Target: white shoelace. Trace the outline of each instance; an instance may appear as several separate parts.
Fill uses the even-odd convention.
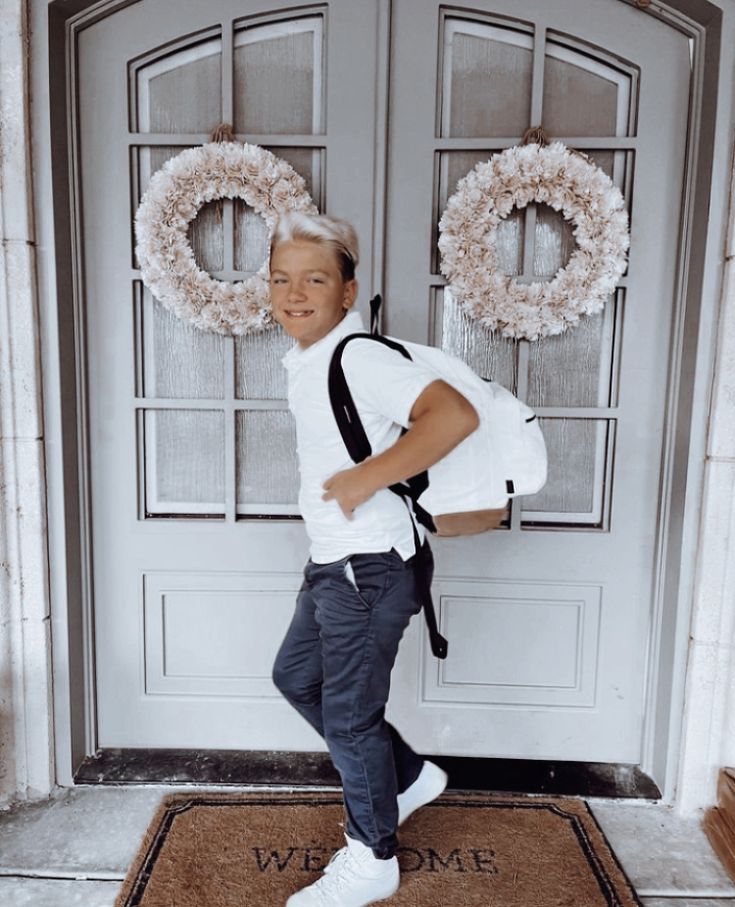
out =
[[[348,877],[350,873],[350,864],[356,862],[354,858],[350,859],[349,848],[345,847],[335,853],[325,868],[324,873],[311,887],[311,891],[318,895],[319,903],[329,907],[334,907],[335,902],[334,896],[348,889]]]
[[[326,874],[331,872],[338,867],[344,858],[346,858],[348,851],[348,847],[345,846],[334,853],[325,867],[323,871]]]

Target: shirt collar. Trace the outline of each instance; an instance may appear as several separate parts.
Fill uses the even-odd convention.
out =
[[[319,340],[304,349],[297,343],[282,357],[281,362],[289,371],[313,361],[322,354],[330,355],[343,337],[356,333],[365,332],[365,327],[360,312],[353,310],[348,312],[338,324],[326,335]]]

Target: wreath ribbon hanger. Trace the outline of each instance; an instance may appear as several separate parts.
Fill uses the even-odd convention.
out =
[[[551,142],[546,131],[540,123],[538,126],[529,127],[525,132],[520,145],[536,144],[542,147],[547,147]],[[593,167],[597,166],[592,158],[584,152],[569,146],[563,146],[571,153],[579,156]]]
[[[236,141],[234,132],[234,128],[232,124],[223,121],[212,130],[210,141],[216,143]],[[217,224],[221,224],[223,219],[223,210],[224,206],[222,198],[216,199],[215,214],[215,220]]]
[[[521,144],[525,145],[534,143],[543,146],[545,146],[549,144],[548,136],[542,125],[537,125],[539,126],[529,127],[525,132]]]
[[[234,130],[232,125],[226,122],[222,122],[213,129],[211,136],[211,142],[230,142],[234,141]]]

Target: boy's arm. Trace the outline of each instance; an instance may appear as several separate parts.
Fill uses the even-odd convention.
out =
[[[443,380],[438,379],[426,386],[413,405],[410,416],[411,427],[395,444],[381,454],[371,457],[350,469],[339,472],[324,483],[323,500],[335,499],[347,517],[351,518],[353,510],[381,489],[405,480],[431,466],[446,455],[478,427],[479,418],[475,409],[465,397]]]

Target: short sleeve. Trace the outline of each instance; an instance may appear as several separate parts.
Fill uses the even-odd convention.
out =
[[[436,373],[404,357],[401,353],[375,341],[360,338],[347,344],[342,354],[342,365],[346,380],[358,411],[368,408],[387,417],[407,429],[410,424],[410,413],[416,400],[427,386],[441,377]]]

